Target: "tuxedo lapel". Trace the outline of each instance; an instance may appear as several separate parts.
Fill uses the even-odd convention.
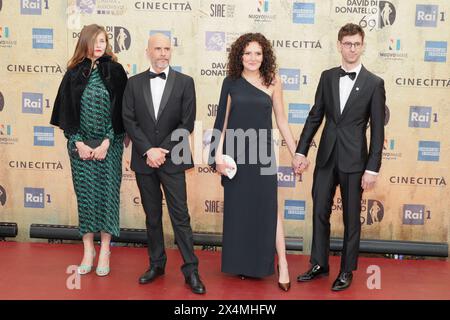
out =
[[[142,90],[143,90],[144,97],[146,104],[148,112],[149,110],[150,115],[154,122],[156,122],[154,107],[152,99],[151,88],[150,81],[150,77],[144,77],[144,80],[142,84],[143,86]]]
[[[334,113],[336,122],[337,122],[340,116],[340,103],[339,86],[339,82],[340,78],[339,73],[339,68],[336,68],[334,72],[332,74],[331,87],[332,85],[332,93],[334,108]]]
[[[157,119],[158,121],[160,117],[166,106],[174,86],[176,77],[176,72],[171,67],[169,70],[167,81],[165,85],[158,113]]]
[[[353,102],[358,99],[362,92],[364,87],[364,85],[367,79],[368,73],[366,69],[362,66],[354,85],[347,101],[344,107],[343,113],[341,114],[340,119],[342,119],[349,111],[353,106]]]

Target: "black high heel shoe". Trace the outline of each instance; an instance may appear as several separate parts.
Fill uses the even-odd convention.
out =
[[[282,290],[286,292],[289,291],[291,286],[290,281],[286,283],[284,283],[278,282],[278,287]],[[277,265],[278,277],[280,273],[279,272],[279,265]]]
[[[246,278],[246,276],[242,275],[237,275],[239,276],[241,280],[245,280]]]

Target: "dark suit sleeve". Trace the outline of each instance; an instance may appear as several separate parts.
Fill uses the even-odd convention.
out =
[[[300,153],[306,156],[309,150],[311,142],[313,138],[321,124],[324,117],[324,111],[325,109],[323,96],[324,92],[324,78],[325,72],[322,72],[318,86],[315,96],[315,101],[314,105],[310,111],[307,118],[303,129],[300,138],[296,151],[296,153]]]
[[[384,133],[385,111],[385,105],[386,99],[385,92],[384,81],[381,79],[375,89],[372,97],[370,109],[370,145],[368,159],[366,169],[371,171],[378,172],[381,166],[382,153],[383,149],[384,141]]]
[[[133,147],[137,148],[138,153],[144,155],[149,149],[153,147],[149,140],[145,135],[141,128],[138,120],[136,116],[136,111],[135,98],[133,92],[133,85],[132,81],[128,81],[123,95],[122,112],[123,121],[125,129],[128,135],[133,143]]]
[[[195,89],[194,82],[192,78],[188,78],[188,79],[183,92],[182,103],[182,113],[181,118],[179,124],[175,130],[170,134],[165,137],[160,145],[160,147],[171,151],[176,144],[180,142],[180,140],[176,140],[172,141],[172,134],[177,130],[183,129],[186,131],[182,135],[184,139],[187,139],[189,135],[193,131],[195,122],[196,112],[196,94]]]

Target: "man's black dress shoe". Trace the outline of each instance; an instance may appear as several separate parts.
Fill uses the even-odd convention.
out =
[[[316,277],[329,274],[329,269],[327,268],[321,267],[321,266],[317,264],[313,266],[308,271],[298,276],[297,279],[298,282],[305,282],[310,281],[316,278]]]
[[[347,288],[351,285],[352,279],[353,277],[352,272],[340,272],[338,277],[337,278],[334,282],[332,287],[332,291],[341,291]]]
[[[192,292],[198,294],[202,294],[206,293],[206,289],[204,285],[200,279],[200,277],[198,273],[198,271],[193,271],[189,276],[185,277],[185,281],[190,287]]]
[[[164,275],[164,273],[165,273],[163,268],[155,266],[151,266],[139,279],[139,283],[141,284],[145,284],[149,283],[153,281],[160,276]]]

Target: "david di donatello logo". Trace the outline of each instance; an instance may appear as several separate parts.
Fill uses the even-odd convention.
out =
[[[3,110],[4,106],[4,97],[1,91],[0,94],[0,112]]]
[[[32,47],[35,49],[53,49],[53,29],[49,28],[33,28],[32,31]]]
[[[0,185],[0,203],[3,207],[6,203],[7,197],[6,191],[3,186]],[[1,1],[0,4],[1,6]]]

